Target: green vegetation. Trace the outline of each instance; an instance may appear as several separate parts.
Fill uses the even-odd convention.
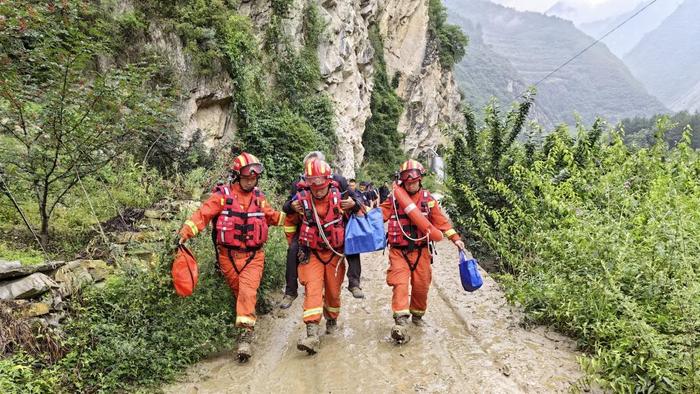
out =
[[[384,181],[388,181],[405,156],[401,148],[402,137],[398,131],[398,123],[404,108],[403,102],[395,92],[386,70],[386,66],[383,54],[383,45],[378,26],[374,25],[369,30],[370,40],[374,49],[374,88],[372,92],[370,106],[372,117],[367,120],[365,131],[362,137],[362,143],[365,148],[365,155],[367,159],[360,173],[371,177],[371,180],[378,184]]]
[[[95,14],[84,12],[74,4],[66,5],[63,10],[47,8],[31,11],[12,2],[0,5],[6,18],[6,27],[0,31],[0,40],[4,48],[0,65],[3,83],[0,87],[0,110],[3,114],[0,157],[4,193],[8,193],[9,187],[25,195],[31,190],[40,218],[39,236],[44,247],[48,244],[50,222],[56,208],[70,191],[84,180],[94,176],[107,165],[154,134],[167,129],[169,103],[157,89],[142,89],[151,78],[157,65],[131,64],[102,71],[94,70],[96,57],[107,50],[101,31],[90,26]]]
[[[654,145],[637,151],[625,145],[619,132],[607,137],[605,124],[597,120],[588,131],[579,125],[576,137],[572,138],[566,126],[559,127],[538,146],[532,143],[521,144],[516,141],[531,103],[529,97],[503,117],[495,105],[487,107],[485,127],[477,129],[472,112],[467,111],[464,132],[453,135],[454,149],[448,160],[449,211],[457,226],[469,238],[471,248],[483,261],[494,260],[500,269],[499,279],[505,286],[509,298],[522,304],[532,322],[551,325],[577,339],[579,346],[588,353],[581,363],[603,386],[617,392],[696,392],[700,386],[700,245],[697,241],[700,222],[700,155],[690,147],[690,134],[686,131],[675,148],[669,148],[662,137],[669,127],[668,120],[658,121]]]
[[[428,31],[430,39],[435,41],[441,66],[446,69],[452,69],[455,64],[460,62],[466,53],[465,49],[468,43],[468,39],[459,26],[447,23],[447,10],[441,0],[429,0],[429,20]]]
[[[621,121],[621,126],[624,131],[624,143],[639,147],[648,147],[653,145],[656,139],[658,122],[666,119],[666,115],[657,115],[649,118],[638,117],[630,119],[625,119]],[[664,139],[669,145],[674,146],[680,142],[686,129],[691,133],[691,147],[695,149],[700,149],[700,113],[692,114],[686,111],[682,111],[669,117],[670,123],[669,128],[663,135]]]
[[[261,50],[249,19],[236,13],[237,1],[216,0],[135,2],[134,9],[120,14],[104,7],[117,7],[109,1],[100,6],[73,0],[47,5],[38,1],[14,0],[0,3],[0,69],[4,78],[0,90],[0,173],[3,177],[0,211],[0,258],[33,263],[44,260],[42,252],[29,232],[22,230],[21,209],[32,223],[42,222],[41,204],[33,200],[35,187],[52,172],[67,178],[49,179],[47,208],[49,220],[47,250],[50,258],[71,259],[76,255],[108,258],[117,270],[102,289],[88,289],[73,299],[63,334],[35,326],[23,326],[24,340],[0,354],[0,392],[107,392],[151,389],[209,353],[234,347],[234,308],[230,290],[214,269],[211,241],[206,235],[194,240],[193,249],[200,262],[200,282],[194,296],[181,300],[174,293],[170,277],[174,231],[185,217],[173,219],[172,227],[160,229],[165,240],[157,249],[158,258],[149,265],[110,254],[100,234],[102,223],[132,207],[146,208],[163,199],[197,199],[225,172],[231,157],[210,157],[199,134],[185,144],[172,125],[172,101],[181,94],[172,69],[163,58],[140,47],[151,22],[182,39],[186,52],[202,75],[228,71],[235,85],[234,108],[239,126],[236,143],[263,159],[267,173],[261,184],[276,207],[282,204],[275,190],[282,190],[301,167],[302,154],[311,149],[331,150],[335,143],[331,100],[316,91],[321,80],[316,50],[324,28],[315,6],[304,10],[304,44],[297,49],[281,28],[268,35]],[[266,267],[259,295],[258,311],[270,309],[264,294],[280,287],[284,279],[286,244],[282,231],[274,229],[266,249]],[[280,27],[292,1],[274,1],[273,25]],[[16,199],[17,207],[8,200],[10,193]]]

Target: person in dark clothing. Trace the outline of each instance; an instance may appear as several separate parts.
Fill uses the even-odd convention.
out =
[[[378,207],[379,203],[379,196],[378,192],[374,187],[372,183],[368,183],[367,186],[366,190],[365,195],[367,202],[367,207],[368,205],[371,209],[372,208]]]
[[[379,191],[380,203],[384,202],[388,197],[390,193],[390,190],[386,181],[379,187]]]
[[[292,239],[287,252],[286,271],[285,280],[286,278],[285,294],[279,305],[280,308],[285,309],[289,308],[298,295],[298,274],[297,270],[298,262],[298,228],[285,228],[285,232],[295,233]],[[359,253],[355,255],[346,255],[346,259],[348,263],[347,275],[349,284],[348,288],[355,298],[365,298],[360,286],[361,264]],[[350,190],[348,186],[348,181],[342,175],[334,174],[333,179],[338,185],[343,200],[350,198],[355,202],[355,206],[351,212],[355,213],[361,209],[362,199],[358,192]],[[296,211],[293,206],[294,198],[298,191],[298,185],[301,179],[292,183],[290,190],[290,196],[283,206],[283,211],[287,214],[292,214]],[[309,161],[317,158],[323,160],[325,159],[322,152],[315,151],[308,154],[304,159],[304,166]]]

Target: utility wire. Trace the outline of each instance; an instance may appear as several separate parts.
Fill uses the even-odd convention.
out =
[[[533,85],[536,87],[557,72],[577,58],[582,55],[594,46],[627,23],[658,1],[659,0],[654,0],[632,15],[625,20],[614,28],[596,40],[591,44],[582,50],[574,56],[568,60],[552,71]]]

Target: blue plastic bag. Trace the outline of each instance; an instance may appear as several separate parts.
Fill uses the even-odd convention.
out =
[[[384,249],[386,244],[386,239],[383,222],[383,215],[381,209],[371,209],[363,216],[359,216],[355,215],[351,216],[345,230],[345,244],[344,253],[347,255],[372,252]]]
[[[461,283],[465,291],[472,292],[477,290],[483,285],[483,281],[478,269],[477,260],[473,259],[468,259],[464,253],[460,251],[460,261],[459,266]]]

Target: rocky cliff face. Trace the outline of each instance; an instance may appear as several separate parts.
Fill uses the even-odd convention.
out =
[[[385,0],[379,18],[380,32],[384,39],[384,50],[388,74],[393,77],[398,77],[399,85],[396,91],[406,104],[399,125],[399,131],[405,135],[403,149],[413,157],[435,147],[440,143],[441,135],[440,128],[446,125],[458,122],[463,118],[459,107],[461,98],[452,73],[441,68],[438,57],[437,49],[428,34],[428,0],[409,1],[397,0]]]
[[[370,100],[373,87],[373,66],[374,52],[368,36],[369,25],[378,22],[384,41],[384,49],[389,75],[399,74],[397,93],[406,103],[398,130],[406,136],[403,149],[414,156],[436,146],[440,139],[440,127],[460,119],[461,115],[458,109],[460,98],[452,73],[441,69],[436,52],[428,37],[428,0],[294,0],[282,24],[283,31],[290,37],[301,37],[303,27],[303,10],[308,2],[315,2],[324,21],[325,28],[317,51],[323,80],[318,92],[326,92],[334,104],[335,128],[338,139],[335,165],[345,176],[353,176],[363,159],[362,135],[367,121],[371,115]],[[178,116],[184,135],[189,138],[198,130],[202,131],[206,146],[214,148],[235,140],[236,126],[232,81],[224,70],[201,78],[186,54],[178,37],[152,24],[149,29],[150,44],[166,55],[181,82],[183,94],[178,109]],[[242,0],[238,12],[249,17],[257,28],[261,41],[272,11],[270,1],[254,0]]]

